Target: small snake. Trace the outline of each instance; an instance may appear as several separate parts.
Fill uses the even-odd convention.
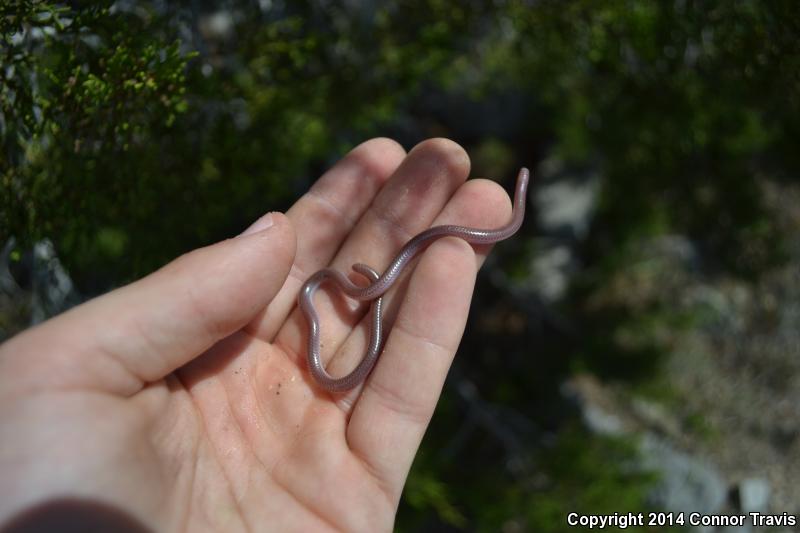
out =
[[[383,296],[397,280],[405,267],[418,253],[434,241],[443,237],[454,236],[473,244],[489,244],[507,239],[517,232],[524,218],[529,172],[525,167],[519,170],[514,198],[512,219],[505,225],[493,230],[478,229],[455,225],[440,225],[425,230],[408,241],[381,276],[368,265],[357,263],[351,268],[372,282],[364,287],[352,283],[342,272],[328,268],[316,272],[304,283],[298,296],[298,303],[306,317],[309,325],[308,352],[307,356],[310,373],[322,388],[331,392],[342,392],[353,388],[366,379],[380,355],[384,334],[382,324]],[[332,281],[348,296],[359,301],[371,301],[372,325],[367,354],[352,372],[342,378],[335,378],[328,374],[323,365],[320,352],[320,328],[319,317],[314,307],[313,296],[319,286],[328,279]]]

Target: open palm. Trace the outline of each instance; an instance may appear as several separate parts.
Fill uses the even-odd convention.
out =
[[[407,155],[395,142],[376,138],[357,147],[327,173],[285,215],[269,213],[239,237],[188,253],[150,276],[94,300],[8,341],[0,351],[0,522],[16,527],[73,521],[164,531],[390,531],[409,467],[426,428],[465,325],[476,271],[488,250],[449,237],[433,244],[402,283],[387,295],[386,326],[391,329],[381,358],[362,389],[333,396],[317,387],[305,368],[306,323],[296,307],[297,290],[311,273],[329,265],[345,272],[358,261],[380,270],[410,237],[430,226],[446,222],[490,228],[507,222],[511,204],[502,189],[491,181],[466,179],[470,162],[461,147],[437,138],[421,143]],[[343,375],[363,356],[367,334],[366,308],[325,289],[315,299],[322,322],[322,349],[332,375]]]

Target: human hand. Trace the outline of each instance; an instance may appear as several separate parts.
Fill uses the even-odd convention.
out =
[[[390,531],[409,468],[432,414],[464,328],[476,273],[489,247],[472,247],[456,237],[434,242],[407,276],[385,298],[388,337],[382,356],[364,385],[345,395],[332,395],[317,387],[307,372],[305,358],[306,323],[296,306],[297,291],[310,274],[328,265],[346,273],[356,261],[382,268],[413,235],[434,224],[451,223],[490,228],[507,222],[512,208],[503,188],[487,180],[464,181],[470,169],[467,155],[457,144],[441,139],[425,141],[406,154],[394,141],[375,139],[358,146],[328,172],[285,214],[266,214],[241,236],[186,254],[148,277],[83,304],[0,345],[0,521],[8,530],[69,522],[142,530]],[[362,358],[369,326],[368,307],[321,290],[315,301],[322,323],[322,350],[330,373],[342,376]]]

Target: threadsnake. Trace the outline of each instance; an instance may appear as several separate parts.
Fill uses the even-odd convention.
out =
[[[437,239],[451,236],[460,238],[471,244],[489,244],[504,240],[514,235],[521,226],[525,213],[526,193],[530,175],[527,168],[521,168],[518,175],[513,203],[512,219],[505,225],[495,229],[480,229],[454,225],[442,225],[429,228],[410,239],[390,263],[382,275],[367,265],[360,263],[353,264],[352,269],[371,281],[367,286],[359,286],[350,281],[342,272],[329,268],[320,270],[311,276],[303,285],[298,296],[298,303],[309,324],[308,352],[307,357],[310,372],[319,386],[330,392],[343,392],[353,388],[365,380],[370,373],[380,355],[384,334],[382,320],[383,296],[397,280],[408,263],[421,251]],[[346,295],[359,301],[371,301],[372,324],[367,352],[355,369],[345,376],[338,378],[332,377],[325,369],[321,359],[320,346],[320,320],[313,303],[313,297],[320,284],[330,280]]]

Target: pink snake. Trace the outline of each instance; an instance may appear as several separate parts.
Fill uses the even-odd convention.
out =
[[[515,234],[521,226],[525,212],[526,194],[530,175],[528,169],[522,168],[519,172],[514,196],[512,219],[505,225],[496,229],[486,230],[454,225],[442,225],[429,228],[409,240],[381,276],[369,266],[359,263],[353,265],[351,269],[367,278],[372,283],[362,287],[354,284],[341,272],[328,268],[316,272],[304,283],[298,296],[298,303],[306,317],[309,325],[308,352],[307,356],[310,373],[321,388],[331,392],[340,392],[350,390],[365,380],[373,368],[380,354],[384,335],[382,323],[383,296],[399,278],[406,265],[421,251],[437,239],[452,236],[460,238],[471,244],[490,244],[504,240]],[[372,325],[367,353],[355,369],[345,376],[336,378],[327,373],[322,363],[320,351],[320,320],[313,303],[313,297],[318,287],[327,280],[333,281],[345,295],[357,300],[371,301]]]

